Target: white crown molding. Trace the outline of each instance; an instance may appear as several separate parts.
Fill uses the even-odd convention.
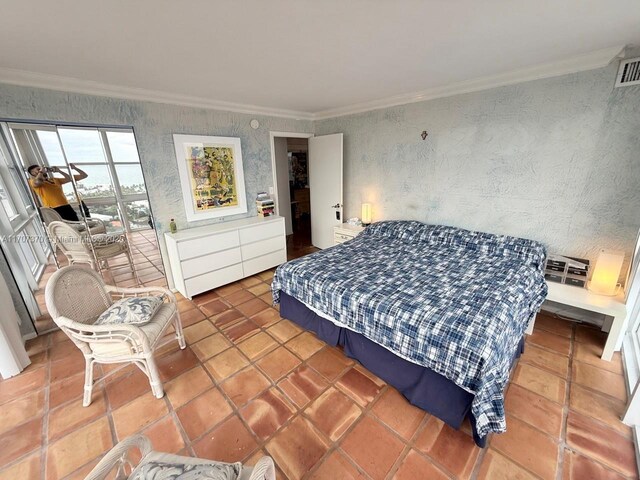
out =
[[[616,46],[580,55],[559,61],[465,81],[420,91],[318,112],[314,113],[249,105],[132,87],[119,86],[92,81],[0,67],[0,82],[9,84],[91,95],[111,97],[133,100],[219,110],[256,115],[262,115],[305,120],[320,120],[370,111],[390,107],[483,90],[604,67],[623,52],[625,46]]]
[[[373,101],[321,111],[314,114],[314,120],[320,120],[365,112],[385,108],[478,91],[535,80],[600,68],[606,66],[615,58],[621,56],[624,50],[625,46],[616,46],[576,56],[563,60],[512,71],[490,76],[487,76],[412,93],[404,94]]]
[[[271,108],[216,100],[133,87],[127,87],[86,80],[0,67],[0,82],[9,84],[91,95],[120,98],[124,99],[176,105],[219,110],[247,114],[263,115],[288,118],[311,120],[315,117],[311,113],[291,110]]]

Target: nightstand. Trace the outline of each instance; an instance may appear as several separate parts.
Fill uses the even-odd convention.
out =
[[[339,226],[334,226],[334,244],[336,245],[345,242],[354,238],[366,228],[362,226],[356,226],[344,223]]]
[[[610,361],[616,348],[618,340],[621,334],[623,326],[626,322],[628,315],[624,299],[624,294],[622,293],[614,297],[599,295],[591,292],[587,289],[553,282],[547,282],[548,288],[547,300],[561,304],[605,315],[609,318],[609,323],[610,327],[601,358],[606,361]],[[531,330],[534,325],[530,325]]]

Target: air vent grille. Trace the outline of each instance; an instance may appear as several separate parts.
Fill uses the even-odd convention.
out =
[[[640,84],[640,58],[636,58],[632,59],[622,60],[619,69],[616,81],[616,87],[621,87],[625,86],[638,85]]]

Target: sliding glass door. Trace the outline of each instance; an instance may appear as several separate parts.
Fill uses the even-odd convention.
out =
[[[150,228],[152,224],[148,198],[133,131],[111,130],[102,129],[103,142],[106,146],[113,177],[117,179],[115,186],[120,209],[123,214],[123,219],[129,230],[134,230]]]
[[[40,307],[33,294],[38,288],[38,282],[47,264],[51,249],[43,228],[34,202],[25,184],[23,174],[10,138],[10,133],[5,124],[0,125],[0,245],[12,271],[32,320],[41,315]]]
[[[76,127],[34,124],[10,124],[11,131],[21,157],[24,168],[31,164],[57,167],[73,176],[80,171],[86,173],[87,177],[76,182],[76,188],[81,201],[85,203],[90,216],[104,220],[109,231],[130,231],[152,227],[149,204],[134,135],[131,129]],[[62,186],[70,204],[78,209],[82,208],[75,197],[72,183],[67,183]]]

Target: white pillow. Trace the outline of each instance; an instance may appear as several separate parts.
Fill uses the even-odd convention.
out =
[[[109,309],[99,316],[94,325],[123,324],[141,325],[148,323],[151,319],[155,312],[159,309],[163,302],[163,297],[149,296],[147,297],[132,297],[120,299],[112,304]]]

